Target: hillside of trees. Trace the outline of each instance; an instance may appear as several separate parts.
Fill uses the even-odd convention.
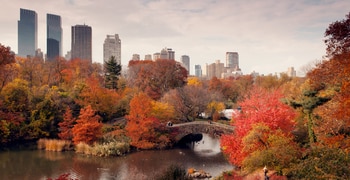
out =
[[[36,141],[43,138],[60,139],[71,142],[76,146],[82,147],[81,142],[90,147],[108,143],[112,147],[124,148],[123,153],[129,150],[121,141],[136,149],[163,149],[173,146],[175,133],[166,128],[166,123],[170,121],[177,123],[194,121],[200,118],[203,111],[215,121],[220,118],[219,112],[226,108],[240,108],[242,112],[229,121],[235,129],[235,133],[221,137],[222,150],[230,162],[245,172],[253,172],[265,166],[292,179],[350,179],[350,49],[350,12],[345,19],[331,23],[325,32],[325,42],[327,46],[325,59],[317,62],[308,71],[305,77],[290,78],[285,74],[254,77],[247,75],[235,78],[203,80],[195,77],[188,77],[186,69],[174,60],[162,60],[150,61],[146,60],[130,61],[126,76],[121,76],[121,67],[113,57],[103,65],[98,63],[91,64],[87,61],[78,59],[68,61],[60,58],[49,62],[36,58],[25,58],[15,57],[10,48],[0,44],[0,143],[1,147],[32,141]],[[117,123],[125,119],[127,123]]]

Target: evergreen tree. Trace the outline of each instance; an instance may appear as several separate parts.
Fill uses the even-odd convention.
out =
[[[111,56],[111,57],[107,62],[106,61],[104,66],[105,70],[105,87],[111,89],[118,89],[117,84],[117,82],[121,73],[121,65],[117,63],[117,62],[114,56]]]

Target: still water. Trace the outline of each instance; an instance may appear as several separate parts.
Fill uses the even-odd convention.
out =
[[[108,157],[108,158],[89,156],[73,153],[75,152],[52,152],[36,150],[32,151],[27,151],[23,150],[17,151],[0,151],[0,179],[3,180],[38,180],[50,178],[56,179],[60,174],[69,173],[71,178],[85,180],[151,180],[160,173],[173,164],[177,164],[187,169],[192,167],[199,170],[203,170],[210,173],[214,177],[218,175],[223,171],[232,169],[233,168],[225,159],[220,150],[220,145],[219,140],[203,134],[203,139],[195,143],[189,148],[178,148],[169,150],[157,151],[145,151],[132,153],[122,157]]]

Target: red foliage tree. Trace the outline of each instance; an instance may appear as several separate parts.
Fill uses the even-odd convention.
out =
[[[84,142],[88,144],[91,144],[97,140],[102,136],[102,123],[98,122],[100,121],[100,117],[97,115],[95,115],[95,111],[92,109],[90,105],[85,108],[81,109],[80,115],[76,121],[77,122],[72,129],[73,136],[73,140],[74,144],[78,144],[80,142]]]
[[[72,140],[73,136],[72,131],[73,126],[74,128],[74,124],[76,120],[73,116],[72,114],[72,110],[68,107],[66,110],[65,114],[63,116],[63,121],[58,124],[59,126],[60,133],[58,135],[61,139],[68,140]]]
[[[231,121],[233,121],[232,125],[235,126],[235,132],[231,135],[227,135],[223,136],[221,140],[221,144],[223,148],[223,152],[228,155],[230,162],[238,166],[241,165],[243,160],[248,156],[248,152],[244,151],[243,148],[242,140],[248,133],[252,128],[253,124],[261,123],[267,125],[272,131],[280,129],[288,135],[291,131],[294,126],[293,120],[295,116],[294,110],[287,105],[281,102],[282,94],[277,90],[269,91],[265,89],[255,87],[252,90],[243,102],[239,103],[242,109],[242,113],[236,118]]]

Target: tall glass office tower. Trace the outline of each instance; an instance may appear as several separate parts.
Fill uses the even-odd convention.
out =
[[[62,35],[61,18],[60,16],[52,14],[47,14],[47,60],[53,60],[57,57],[60,56],[62,56]]]
[[[75,25],[77,26],[72,26],[72,37],[71,35],[72,40],[71,45],[71,58],[73,59],[78,58],[82,60],[90,60],[88,61],[92,62],[92,29],[90,26],[84,25]]]
[[[23,57],[30,56],[34,56],[37,48],[37,13],[34,11],[20,8],[20,19],[18,22],[18,55]]]

